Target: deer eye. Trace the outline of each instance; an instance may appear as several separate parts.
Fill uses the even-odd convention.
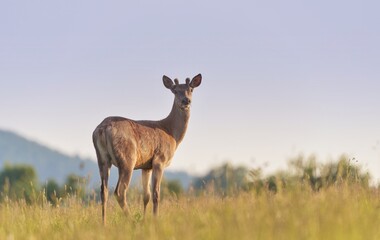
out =
[[[193,88],[190,88],[190,92],[193,92]]]

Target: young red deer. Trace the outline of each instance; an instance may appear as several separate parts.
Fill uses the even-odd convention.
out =
[[[185,84],[179,84],[177,79],[174,80],[175,84],[168,76],[163,76],[163,83],[166,88],[170,89],[175,96],[173,106],[171,112],[165,119],[158,121],[137,121],[120,117],[108,117],[101,122],[93,132],[93,141],[97,156],[101,180],[102,219],[104,224],[106,223],[106,206],[108,198],[108,180],[110,169],[112,164],[118,168],[119,176],[118,182],[114,193],[120,206],[127,215],[129,212],[126,199],[126,194],[131,178],[133,169],[142,169],[143,198],[145,215],[147,205],[151,197],[150,182],[152,177],[153,189],[153,211],[154,215],[158,215],[160,194],[160,185],[164,168],[168,166],[178,146],[184,137],[187,127],[190,114],[190,107],[193,89],[197,87],[201,84],[202,76],[199,74],[191,80],[188,77]]]

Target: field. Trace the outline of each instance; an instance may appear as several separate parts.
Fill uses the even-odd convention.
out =
[[[30,205],[20,202],[3,202],[0,206],[0,239],[176,239],[325,239],[380,239],[380,195],[378,190],[356,186],[343,186],[314,191],[300,188],[275,193],[265,192],[258,194],[252,192],[239,194],[233,197],[220,197],[209,194],[198,196],[166,197],[161,203],[160,214],[159,218],[154,218],[150,210],[144,221],[142,213],[142,203],[137,197],[130,202],[131,216],[125,217],[112,196],[108,205],[108,223],[106,227],[102,227],[100,205],[97,201],[85,205],[73,197],[63,206],[55,207],[48,204],[34,204]]]

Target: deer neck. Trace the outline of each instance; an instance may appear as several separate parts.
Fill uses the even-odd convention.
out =
[[[188,121],[190,116],[190,109],[184,110],[179,107],[174,103],[171,111],[169,115],[165,119],[161,120],[161,124],[162,126],[167,132],[170,135],[174,138],[177,144],[177,147],[183,139],[188,125]]]

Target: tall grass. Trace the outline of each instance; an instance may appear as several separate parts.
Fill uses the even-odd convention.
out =
[[[242,193],[232,197],[222,197],[210,194],[199,196],[166,197],[161,203],[160,214],[159,218],[154,218],[151,213],[152,207],[150,202],[149,214],[143,219],[141,198],[132,198],[130,204],[131,216],[125,217],[112,196],[108,205],[108,223],[106,227],[102,227],[100,203],[93,201],[85,204],[75,197],[65,198],[65,204],[58,207],[47,204],[36,203],[29,205],[22,201],[17,202],[5,201],[0,204],[0,239],[178,239],[332,239],[380,239],[380,192],[376,189],[366,188],[359,185],[346,185],[342,184],[317,191],[300,186],[296,186],[291,189],[280,190],[275,193],[268,191]]]

